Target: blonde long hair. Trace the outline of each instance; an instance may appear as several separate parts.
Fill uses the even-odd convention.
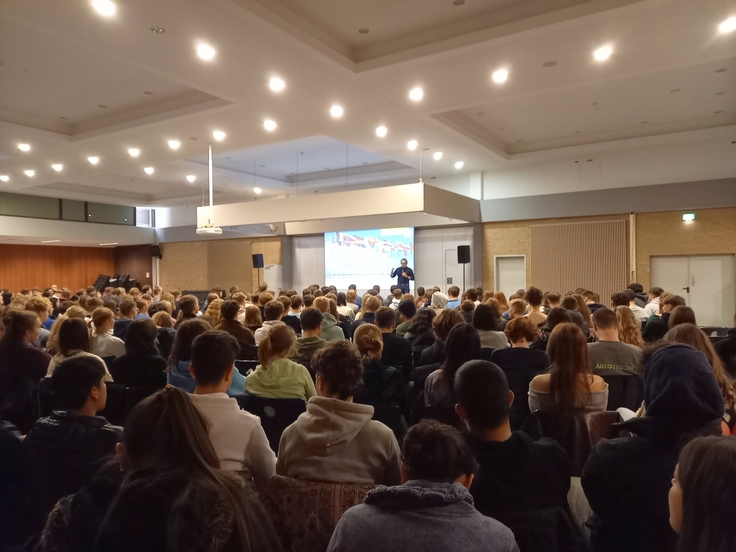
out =
[[[642,348],[644,344],[639,321],[628,306],[618,306],[615,310],[616,317],[618,324],[619,338],[622,342]]]
[[[382,358],[383,345],[382,334],[380,329],[375,324],[365,323],[358,326],[353,336],[353,340],[359,351],[363,362],[368,362]]]
[[[261,367],[265,369],[276,359],[275,357],[283,358],[291,356],[295,342],[296,336],[292,328],[284,324],[273,325],[262,340],[258,348],[258,357]]]

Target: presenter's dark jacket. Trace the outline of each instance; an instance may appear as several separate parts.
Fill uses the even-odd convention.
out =
[[[400,286],[408,286],[410,280],[414,280],[414,274],[412,269],[407,267],[403,270],[401,266],[392,271],[391,278],[397,277],[397,284]],[[405,272],[409,277],[408,279],[402,275],[402,272]]]

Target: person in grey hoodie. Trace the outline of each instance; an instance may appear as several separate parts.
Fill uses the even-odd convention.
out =
[[[484,516],[475,509],[473,499],[468,490],[474,478],[475,461],[468,445],[460,433],[455,429],[432,420],[424,420],[409,430],[404,440],[401,473],[403,485],[391,487],[380,486],[369,492],[363,504],[350,508],[343,516],[337,525],[328,547],[328,552],[361,552],[368,549],[374,552],[441,552],[458,550],[464,552],[518,552],[519,548],[510,529],[494,519]]]
[[[338,326],[338,321],[330,312],[330,299],[323,297],[316,297],[312,306],[322,312],[323,319],[322,332],[321,336],[324,340],[329,341],[346,339],[342,328]]]
[[[400,450],[392,430],[380,422],[373,420],[374,406],[353,403],[353,395],[362,385],[363,367],[357,347],[344,340],[329,342],[314,354],[311,365],[316,374],[316,396],[309,399],[304,413],[283,432],[280,442],[276,470],[277,475],[303,480],[330,483],[375,484],[394,485],[400,483]]]

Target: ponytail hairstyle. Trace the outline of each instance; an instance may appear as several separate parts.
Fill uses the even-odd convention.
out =
[[[262,340],[258,348],[258,357],[261,367],[265,369],[278,356],[282,358],[291,354],[296,338],[294,331],[290,327],[283,324],[279,324],[273,326]]]
[[[186,392],[168,385],[165,389],[143,400],[131,411],[124,428],[123,439],[129,470],[114,501],[109,509],[99,534],[106,534],[105,528],[123,495],[145,493],[152,484],[174,478],[185,483],[177,489],[170,512],[166,520],[167,550],[187,549],[195,533],[199,531],[205,513],[210,513],[224,502],[228,512],[232,513],[232,532],[228,535],[218,535],[234,549],[248,552],[262,550],[281,551],[280,543],[262,507],[245,492],[240,479],[221,469],[219,461],[210,440],[206,421],[194,406]]]
[[[365,323],[358,326],[355,331],[353,337],[353,341],[359,350],[363,364],[376,360],[380,360],[382,356],[383,346],[382,334],[380,330],[375,324]]]
[[[106,321],[110,319],[114,320],[115,317],[113,312],[111,309],[104,307],[100,307],[95,310],[92,315],[88,325],[90,329],[93,333],[93,335],[101,335],[100,328],[104,325]]]
[[[5,350],[17,348],[21,348],[25,346],[25,336],[27,331],[33,331],[39,319],[35,311],[6,309],[3,315],[4,332],[0,341],[0,350]]]

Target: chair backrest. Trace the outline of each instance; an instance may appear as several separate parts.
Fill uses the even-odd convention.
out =
[[[392,430],[398,442],[401,443],[408,430],[408,426],[406,421],[403,416],[401,409],[398,405],[374,405],[374,414],[372,419],[381,422]]]
[[[480,359],[485,360],[490,362],[492,354],[495,349],[493,348],[484,347],[480,349]]]
[[[346,484],[333,484],[303,481],[276,475],[271,480],[261,499],[273,522],[276,532],[280,535],[285,552],[293,551],[306,552],[322,552],[326,550],[335,527],[346,510],[355,505],[362,504],[366,495],[374,486]]]
[[[454,405],[432,405],[425,408],[422,414],[422,419],[428,419],[435,420],[439,422],[463,430],[464,426],[462,421],[455,411]]]
[[[643,376],[639,374],[632,374],[618,373],[606,374],[604,370],[596,371],[604,380],[609,386],[609,392],[607,408],[608,411],[614,411],[619,408],[624,407],[636,412],[640,407],[644,397],[644,385]]]
[[[711,337],[726,337],[728,334],[729,327],[715,326],[703,326],[699,328],[708,336]]]
[[[243,376],[247,376],[248,372],[255,369],[260,363],[258,360],[235,360],[235,367]]]
[[[588,552],[589,548],[581,530],[574,522],[569,512],[559,506],[541,510],[493,512],[482,512],[483,514],[493,518],[507,526],[514,534],[520,552],[544,550],[546,552]]]
[[[620,422],[621,418],[618,412],[582,410],[578,410],[567,412],[541,411],[537,410],[530,415],[522,428],[532,439],[537,440],[543,437],[547,437],[555,440],[566,450],[571,462],[571,477],[580,477],[584,466],[592,449],[601,439],[618,437],[618,430],[612,425]]]
[[[277,399],[260,397],[251,394],[243,393],[235,397],[241,409],[260,417],[261,423],[273,451],[277,453],[282,432],[290,425],[296,421],[299,416],[306,411],[306,404],[304,400],[296,398],[292,399]]]

